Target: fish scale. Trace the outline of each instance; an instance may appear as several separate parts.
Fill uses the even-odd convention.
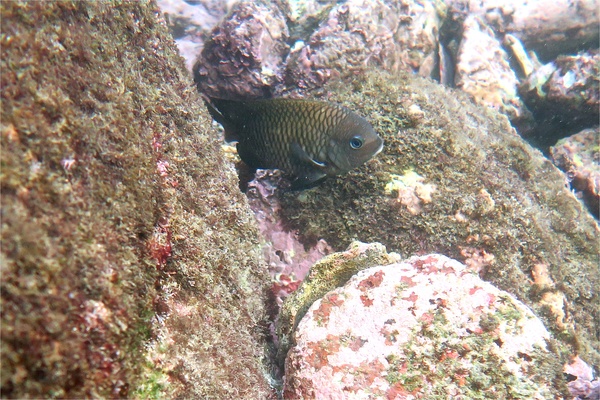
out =
[[[238,153],[244,162],[253,168],[274,168],[283,170],[292,180],[292,188],[300,189],[313,186],[328,177],[342,174],[366,162],[382,149],[383,141],[366,120],[345,107],[331,103],[306,100],[284,99],[238,101],[210,98],[205,101],[209,111],[215,120],[224,126],[226,141],[236,141]]]

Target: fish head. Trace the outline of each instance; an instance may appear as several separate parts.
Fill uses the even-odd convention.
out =
[[[337,175],[351,170],[361,165],[379,153],[383,148],[383,140],[366,120],[356,114],[352,113],[345,116],[336,126],[331,134],[327,151],[327,156],[329,168],[328,175]]]

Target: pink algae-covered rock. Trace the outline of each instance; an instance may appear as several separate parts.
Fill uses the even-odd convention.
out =
[[[462,264],[439,254],[410,258],[406,262],[366,269],[358,273],[343,287],[333,290],[312,305],[298,326],[294,346],[287,355],[284,397],[290,399],[358,399],[377,398],[398,399],[437,398],[517,398],[537,399],[560,398],[565,392],[565,385],[553,386],[562,372],[557,360],[547,349],[548,332],[528,308],[508,294],[483,281]]]

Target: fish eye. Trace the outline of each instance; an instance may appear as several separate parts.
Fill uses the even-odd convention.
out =
[[[363,145],[363,141],[360,137],[356,136],[352,138],[349,143],[350,143],[351,148],[356,149],[358,149],[362,147]]]

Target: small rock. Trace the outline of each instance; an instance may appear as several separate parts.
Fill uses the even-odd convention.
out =
[[[565,139],[561,140],[554,146],[550,147],[550,152],[553,162],[562,170],[566,172],[571,182],[571,187],[581,194],[584,201],[592,213],[598,218],[599,214],[600,200],[600,152],[598,146],[598,140],[600,133],[600,127],[592,129],[587,129]]]
[[[517,78],[508,61],[508,56],[502,47],[500,41],[495,38],[493,32],[477,16],[471,15],[466,18],[463,25],[464,31],[458,54],[455,82],[457,87],[472,95],[476,102],[496,109],[514,119],[524,117],[525,113],[524,107],[517,94]]]
[[[534,116],[539,125],[530,131],[522,132],[523,136],[546,148],[560,139],[587,128],[597,125],[600,117],[600,53],[596,51],[591,51],[571,56],[560,56],[553,62],[544,65],[535,70],[518,88],[522,99]]]
[[[351,243],[346,251],[328,255],[315,264],[310,270],[300,288],[284,301],[278,320],[276,328],[280,343],[277,357],[278,361],[282,363],[292,342],[295,329],[311,304],[329,291],[345,284],[348,279],[360,270],[376,265],[386,265],[399,261],[399,255],[395,253],[387,253],[385,246],[378,243],[367,244],[356,241]]]
[[[598,378],[594,379],[593,369],[580,358],[576,355],[569,364],[565,365],[564,371],[569,381],[568,386],[572,396],[577,396],[578,399],[600,399],[600,381]]]
[[[200,92],[217,97],[268,97],[275,85],[283,81],[284,58],[289,53],[289,47],[286,42],[289,36],[287,25],[284,16],[278,7],[250,2],[242,2],[235,5],[231,13],[213,30],[211,38],[205,42],[204,48],[193,69],[194,79]]]
[[[568,393],[557,357],[546,348],[550,336],[543,325],[526,306],[507,293],[482,280],[464,265],[441,255],[433,254],[409,259],[401,263],[365,269],[352,277],[344,287],[331,291],[312,305],[300,323],[295,335],[296,344],[287,355],[284,397],[292,399],[336,398],[372,398],[405,399],[441,397],[547,399],[561,397]]]

